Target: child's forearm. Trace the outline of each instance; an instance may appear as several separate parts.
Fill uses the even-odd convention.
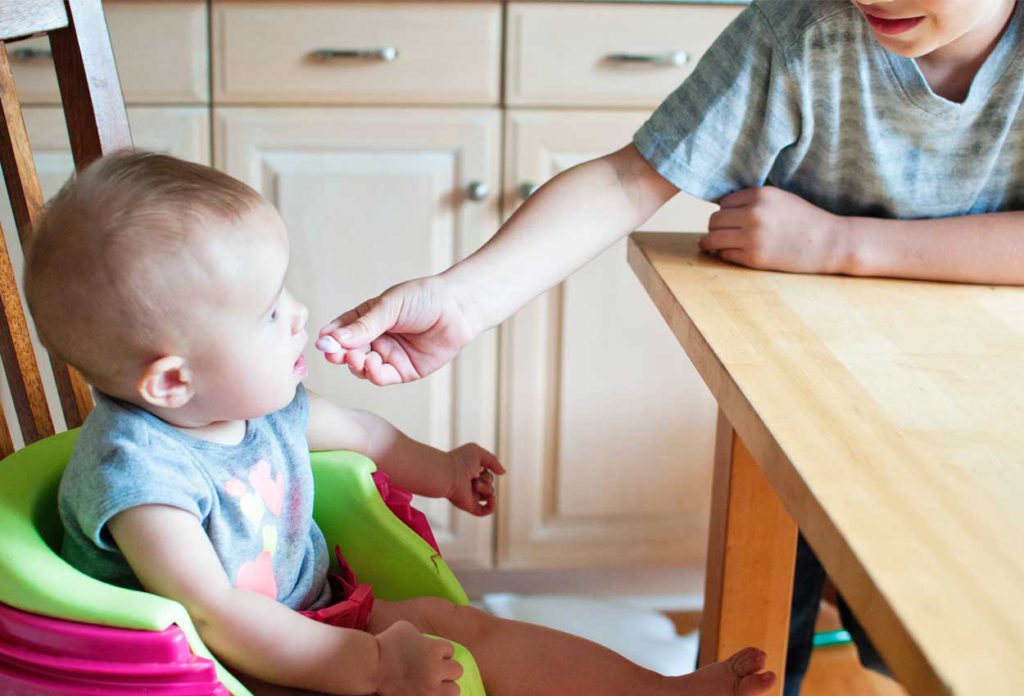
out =
[[[448,497],[455,483],[455,468],[451,457],[448,453],[408,437],[389,422],[371,412],[355,411],[355,416],[368,433],[368,441],[365,454],[375,462],[380,470],[387,474],[395,485],[414,494],[436,498]]]
[[[853,275],[894,277],[988,284],[1024,285],[1024,211],[921,220],[892,220],[856,217],[844,218],[840,244],[845,248],[841,256],[845,260],[841,272]]]
[[[533,194],[480,250],[445,272],[444,276],[452,286],[477,334],[503,320],[530,300],[561,281],[612,244],[637,228],[678,191],[652,168],[631,144],[614,153],[574,167],[558,175]]]
[[[313,621],[262,595],[240,590],[229,589],[219,593],[207,607],[190,607],[190,613],[198,631],[209,648],[231,666],[264,681],[331,694],[374,694],[380,685],[378,642],[367,632],[333,627]]]

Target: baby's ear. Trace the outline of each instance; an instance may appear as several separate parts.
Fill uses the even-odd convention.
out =
[[[185,359],[179,356],[166,356],[153,361],[145,369],[137,384],[137,392],[144,401],[151,405],[164,408],[177,408],[183,406],[190,401],[194,394],[191,372],[188,368]]]

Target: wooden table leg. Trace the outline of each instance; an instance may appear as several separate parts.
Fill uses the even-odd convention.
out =
[[[702,665],[721,659],[746,646],[756,646],[768,652],[768,666],[779,678],[772,694],[781,694],[784,671],[797,536],[797,528],[751,454],[720,412],[717,437],[705,595],[701,629],[700,661]]]

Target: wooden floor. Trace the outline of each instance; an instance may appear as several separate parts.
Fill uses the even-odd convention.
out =
[[[816,649],[801,692],[801,696],[907,696],[906,691],[890,679],[862,667],[857,659],[856,648],[852,645],[840,646]],[[818,622],[818,631],[834,630],[841,627],[838,613],[834,606],[823,602]],[[669,613],[681,634],[694,630],[699,623],[699,614],[689,613],[679,614]]]

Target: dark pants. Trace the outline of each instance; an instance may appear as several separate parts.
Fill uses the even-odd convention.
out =
[[[792,598],[784,691],[784,696],[799,696],[801,686],[807,671],[811,656],[816,623],[822,591],[826,578],[826,573],[820,562],[801,534],[798,541]],[[844,628],[850,633],[857,647],[861,663],[868,668],[889,676],[889,670],[840,595],[838,599],[838,606]]]

